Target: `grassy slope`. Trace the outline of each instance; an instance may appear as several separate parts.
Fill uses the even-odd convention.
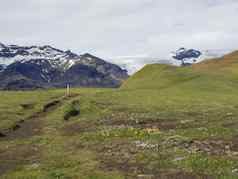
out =
[[[229,90],[237,87],[238,77],[238,52],[234,52],[230,54],[223,57],[224,58],[209,60],[198,64],[194,64],[191,69],[191,67],[177,67],[165,65],[156,64],[148,65],[140,71],[138,72],[123,84],[122,89],[156,89],[167,88],[171,86],[177,86],[178,88],[185,87],[189,88],[192,90],[204,90],[202,91],[210,90],[225,90]]]
[[[36,147],[40,152],[39,160],[29,160],[30,162],[18,165],[17,169],[13,169],[3,176],[7,179],[42,178],[46,179],[65,178],[73,179],[78,178],[135,178],[139,175],[162,174],[156,177],[165,178],[217,178],[222,179],[237,178],[238,160],[237,154],[238,118],[237,72],[236,53],[224,58],[228,61],[210,61],[196,65],[191,68],[180,68],[163,65],[149,65],[128,80],[121,89],[73,89],[81,95],[72,100],[78,100],[80,107],[80,115],[71,119],[67,122],[63,120],[65,110],[72,104],[70,100],[44,118],[44,128],[42,134],[26,139],[17,139],[11,142],[5,141],[0,144],[0,151],[4,151],[5,147],[8,146],[8,152],[4,153],[5,157],[16,149]],[[1,104],[10,106],[11,102],[7,102],[10,97],[9,92]],[[6,111],[2,107],[2,114],[7,115]],[[139,147],[136,142],[143,143]],[[12,104],[19,104],[19,102],[12,102]]]
[[[238,60],[238,51],[233,53],[221,59],[217,59],[203,62],[199,64],[196,64],[192,67],[178,67],[156,64],[152,65],[148,65],[143,69],[134,75],[127,81],[123,85],[121,89],[121,94],[125,94],[128,93],[127,100],[130,100],[136,104],[148,106],[157,108],[163,106],[170,108],[174,106],[178,110],[180,105],[197,111],[201,107],[204,109],[214,108],[218,107],[222,110],[236,105],[238,84],[238,68],[237,64]],[[133,94],[135,95],[128,95]]]

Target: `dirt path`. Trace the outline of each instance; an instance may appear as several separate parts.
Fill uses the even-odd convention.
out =
[[[64,97],[50,102],[45,105],[44,106],[42,111],[34,114],[30,117],[18,122],[14,127],[8,130],[3,133],[4,135],[0,137],[0,142],[5,142],[12,141],[18,139],[27,139],[32,137],[36,135],[40,135],[44,126],[44,119],[47,115],[55,110],[64,104],[64,102],[71,99],[72,98],[77,96],[78,95],[74,95],[70,97]],[[4,174],[9,171],[13,170],[18,166],[24,164],[33,165],[37,165],[40,161],[41,150],[38,146],[23,144],[18,144],[10,147],[6,146],[5,149],[0,149],[0,176]]]
[[[77,96],[78,95],[73,95],[70,97],[63,97],[59,99],[57,99],[48,103],[43,106],[43,110],[40,112],[38,112],[27,118],[18,122],[11,129],[5,130],[7,131],[0,133],[4,135],[1,138],[0,136],[0,141],[7,140],[13,140],[21,138],[29,138],[35,135],[36,135],[40,134],[41,130],[43,127],[42,121],[48,114],[49,113],[53,111],[59,107],[66,101],[72,98]]]

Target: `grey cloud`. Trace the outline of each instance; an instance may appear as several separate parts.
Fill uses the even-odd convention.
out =
[[[35,44],[48,44],[53,45],[59,48],[71,49],[77,52],[90,52],[107,59],[118,59],[117,56],[132,56],[140,54],[147,54],[149,60],[143,59],[143,63],[151,62],[150,57],[157,57],[163,59],[168,58],[170,52],[180,47],[195,48],[203,50],[210,49],[238,49],[238,24],[236,23],[238,14],[238,0],[167,0],[122,0],[118,1],[106,0],[20,0],[9,0],[1,2],[0,11],[0,39],[3,43],[24,44],[28,45]],[[131,58],[130,62],[136,66],[140,63],[135,58]],[[128,59],[123,58],[124,59],[126,63]],[[118,60],[110,60],[115,62]]]

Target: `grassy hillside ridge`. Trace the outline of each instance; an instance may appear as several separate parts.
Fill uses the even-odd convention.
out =
[[[212,70],[219,71],[219,70],[228,68],[230,69],[236,67],[237,67],[238,61],[238,51],[234,51],[234,52],[228,54],[223,56],[224,57],[212,59],[206,60],[197,64],[195,64],[192,66],[194,70],[204,71],[207,70]]]
[[[155,89],[168,88],[174,86],[185,88],[189,88],[195,90],[231,90],[238,87],[237,85],[238,81],[238,52],[236,51],[221,58],[209,60],[196,64],[191,67],[179,67],[168,65],[154,64],[146,66],[141,70],[124,82],[121,89]]]

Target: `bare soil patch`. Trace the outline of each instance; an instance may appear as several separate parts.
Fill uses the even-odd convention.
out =
[[[111,116],[109,116],[102,120],[103,124],[114,127],[120,126],[139,128],[137,129],[142,129],[153,128],[162,130],[167,131],[167,130],[182,129],[192,128],[199,127],[201,126],[201,122],[193,121],[182,121],[174,119],[159,119],[147,118],[143,118],[131,117],[130,115],[121,113],[119,113]]]
[[[160,179],[214,179],[213,177],[203,174],[195,174],[179,170],[162,170],[153,178]]]
[[[18,146],[7,148],[7,147],[3,150],[2,148],[0,151],[0,176],[8,172],[9,171],[15,170],[18,166],[28,165],[41,162],[40,161],[40,151],[39,147],[35,146],[23,145],[16,145]]]
[[[204,174],[199,174],[191,173],[176,169],[165,169],[167,170],[162,169],[157,164],[151,167],[150,162],[154,162],[152,161],[142,161],[138,161],[137,154],[142,151],[132,145],[134,144],[127,141],[119,140],[109,144],[105,144],[98,145],[95,149],[98,155],[98,159],[100,162],[100,169],[107,171],[119,171],[123,173],[127,178],[150,179],[212,179],[214,178]]]
[[[157,128],[162,130],[166,130],[175,129],[179,126],[178,121],[170,121],[172,120],[164,121],[163,119],[163,121],[151,119],[144,119],[132,120],[125,117],[126,118],[119,118],[115,117],[114,119],[112,116],[112,118],[104,120],[103,122],[105,125],[112,126],[124,126],[137,128],[141,129],[152,128]]]
[[[208,139],[201,141],[199,141],[197,140],[192,142],[188,150],[198,152],[202,152],[206,153],[210,155],[223,156],[227,155],[232,156],[238,156],[238,141],[237,137],[233,137],[231,140],[217,139]]]
[[[67,136],[71,136],[86,132],[93,132],[97,130],[97,123],[95,121],[91,121],[87,120],[88,121],[80,121],[76,123],[72,123],[65,126],[61,129],[63,134],[63,135]]]

